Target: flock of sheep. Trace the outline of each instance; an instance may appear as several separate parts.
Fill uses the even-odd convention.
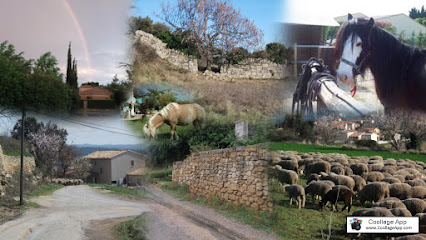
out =
[[[68,186],[71,185],[79,185],[84,183],[84,181],[80,179],[76,179],[60,178],[55,178],[51,180],[51,182],[56,184]]]
[[[285,190],[290,198],[290,205],[294,198],[300,208],[305,206],[306,195],[311,195],[313,204],[316,198],[321,198],[319,205],[323,207],[330,203],[332,210],[337,207],[337,201],[345,202],[342,211],[347,208],[349,213],[353,200],[358,200],[362,206],[369,202],[373,203],[371,207],[354,211],[351,216],[399,216],[404,217],[419,216],[420,224],[420,232],[426,223],[426,163],[404,159],[384,159],[380,156],[368,157],[349,157],[343,154],[332,154],[300,153],[289,151],[276,151],[272,159],[272,172],[281,184],[285,184]],[[307,184],[305,188],[297,184],[300,174],[304,173],[308,177]],[[426,239],[426,234],[419,234],[399,237],[396,239]]]

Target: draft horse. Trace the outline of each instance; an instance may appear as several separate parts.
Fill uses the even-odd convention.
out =
[[[366,68],[370,69],[374,77],[377,94],[387,113],[393,110],[403,110],[407,109],[426,112],[426,50],[413,47],[403,43],[391,34],[379,27],[375,22],[373,18],[368,19],[360,18],[354,19],[350,13],[347,21],[339,30],[336,41],[335,51],[337,59],[340,59],[340,64],[337,70],[337,76],[342,82],[351,86],[352,97],[356,92],[356,75],[364,75]]]
[[[156,138],[156,130],[164,123],[168,124],[171,128],[171,140],[179,138],[176,132],[176,126],[186,125],[193,124],[197,127],[201,124],[205,116],[205,112],[203,107],[198,104],[179,104],[174,102],[169,104],[163,108],[148,120],[148,122],[144,125],[143,130],[144,134],[150,138]]]

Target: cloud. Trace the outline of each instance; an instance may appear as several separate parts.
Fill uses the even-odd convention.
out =
[[[41,0],[35,1],[15,0],[3,3],[0,9],[0,22],[8,24],[2,24],[0,35],[0,42],[7,40],[16,47],[17,52],[23,51],[26,58],[36,59],[49,50],[57,59],[62,73],[66,74],[66,66],[68,45],[71,41],[72,56],[77,60],[79,83],[91,81],[111,81],[113,74],[125,75],[124,69],[117,68],[119,62],[125,61],[127,56],[129,41],[126,34],[128,16],[132,0],[90,0]],[[68,9],[67,3],[69,3],[71,13]],[[74,14],[77,21],[72,20]],[[104,79],[107,75],[111,75],[108,79]]]

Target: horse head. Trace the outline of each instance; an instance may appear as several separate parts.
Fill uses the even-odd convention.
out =
[[[148,138],[154,138],[156,137],[156,133],[155,128],[154,130],[149,122],[145,124],[143,128],[143,132],[145,136],[148,136]]]
[[[371,18],[369,20],[365,19],[354,19],[350,13],[348,16],[348,21],[340,29],[337,36],[335,50],[337,58],[341,60],[337,72],[337,76],[343,83],[351,86],[352,97],[354,96],[357,88],[356,83],[356,75],[360,74],[363,77],[366,67],[365,62],[369,55],[370,46],[369,45],[369,35],[375,21]]]

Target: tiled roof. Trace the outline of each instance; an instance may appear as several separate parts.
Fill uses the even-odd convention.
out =
[[[82,157],[85,159],[110,159],[124,153],[129,152],[138,154],[143,156],[144,155],[133,151],[127,150],[106,150],[104,151],[97,151],[89,154],[85,156]]]
[[[86,86],[84,91],[80,90],[79,93],[81,96],[84,95],[101,95],[110,97],[111,93],[108,89],[98,87],[86,88]]]

